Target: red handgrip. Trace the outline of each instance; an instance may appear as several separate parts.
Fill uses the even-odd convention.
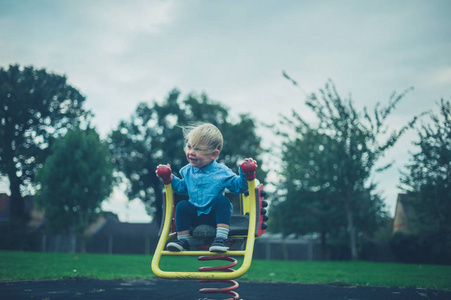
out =
[[[161,165],[157,168],[157,176],[162,178],[164,184],[166,185],[171,183],[171,176],[172,172],[170,167],[169,166]]]
[[[247,161],[246,161],[240,165],[242,171],[246,176],[246,178],[248,181],[256,179],[255,178],[255,173],[257,166],[255,162],[249,160]]]

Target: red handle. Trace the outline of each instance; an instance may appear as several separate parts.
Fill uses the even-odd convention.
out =
[[[168,166],[162,165],[158,167],[157,172],[157,176],[162,178],[163,182],[165,185],[171,183],[171,176],[172,172],[170,167]]]
[[[255,162],[248,160],[250,161],[246,161],[240,165],[242,171],[246,176],[246,178],[248,181],[256,179],[255,178],[255,173],[257,166]]]

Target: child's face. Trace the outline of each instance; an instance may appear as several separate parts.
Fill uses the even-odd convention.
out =
[[[186,157],[189,163],[194,167],[199,168],[203,168],[207,166],[212,163],[215,158],[219,155],[215,153],[220,151],[216,150],[212,152],[205,151],[206,148],[202,145],[197,145],[193,147],[189,142],[186,146]]]

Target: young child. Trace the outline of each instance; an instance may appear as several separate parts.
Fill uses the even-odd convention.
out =
[[[227,242],[232,211],[232,205],[224,193],[226,188],[235,193],[243,192],[249,188],[245,175],[240,168],[238,177],[231,169],[216,161],[223,147],[223,137],[218,128],[211,124],[205,123],[194,127],[184,128],[185,140],[185,154],[189,163],[180,169],[181,179],[171,174],[171,183],[174,190],[182,194],[188,194],[190,199],[177,203],[175,210],[175,220],[177,235],[177,241],[167,243],[168,251],[185,251],[189,250],[190,227],[202,224],[209,224],[216,227],[216,236],[213,243],[209,249],[210,252],[225,252],[229,249]],[[250,161],[256,163],[252,158],[246,158],[245,162]]]

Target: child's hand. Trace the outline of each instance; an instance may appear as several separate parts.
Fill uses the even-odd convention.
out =
[[[171,183],[173,177],[171,169],[169,164],[165,165],[161,165],[161,164],[157,166],[156,174],[157,176],[162,178],[164,184],[168,184]]]
[[[246,174],[246,179],[249,180],[254,180],[255,178],[255,171],[257,167],[257,163],[254,159],[250,158],[245,158],[243,163],[239,165],[243,173]]]
[[[256,165],[258,168],[257,162],[258,161],[256,161],[252,158],[245,158],[243,163],[241,164],[240,165],[240,166],[244,163],[252,163]]]

